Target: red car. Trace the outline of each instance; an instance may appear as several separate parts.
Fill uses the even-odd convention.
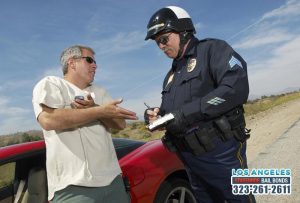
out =
[[[131,198],[133,203],[197,203],[191,189],[186,173],[181,162],[174,153],[169,152],[163,145],[160,140],[156,140],[148,142],[137,141],[128,139],[113,139],[114,144],[123,174],[129,181]],[[36,200],[39,199],[46,199],[47,193],[45,165],[45,145],[44,141],[35,141],[37,142],[24,143],[0,148],[0,203],[14,202],[14,199],[21,195],[22,203],[47,202],[47,200]],[[36,176],[38,170],[44,172]]]

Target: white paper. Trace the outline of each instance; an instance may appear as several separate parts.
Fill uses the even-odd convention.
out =
[[[170,114],[167,114],[164,116],[156,120],[151,124],[148,127],[149,130],[152,131],[159,128],[163,126],[169,121],[173,119],[174,119],[174,115],[172,113],[168,113]]]

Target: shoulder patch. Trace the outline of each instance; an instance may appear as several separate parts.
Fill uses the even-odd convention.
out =
[[[232,56],[230,60],[229,59],[229,64],[232,69],[235,65],[237,65],[241,68],[243,68],[242,64],[241,63],[238,59],[233,56]]]

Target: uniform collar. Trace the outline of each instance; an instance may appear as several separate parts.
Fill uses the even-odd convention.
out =
[[[190,40],[190,41],[183,56],[184,57],[188,57],[192,55],[194,55],[194,50],[195,52],[196,46],[194,45],[198,44],[199,40],[195,37],[192,37]]]
[[[185,51],[183,56],[179,59],[174,59],[173,61],[171,70],[174,72],[175,71],[179,68],[181,68],[181,66],[178,67],[178,63],[181,63],[183,58],[184,60],[185,58],[185,60],[191,56],[194,55],[194,50],[195,52],[196,46],[194,45],[198,44],[199,40],[197,38],[193,37],[190,40],[188,45]]]

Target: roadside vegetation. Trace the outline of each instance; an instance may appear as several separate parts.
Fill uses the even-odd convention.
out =
[[[277,95],[266,96],[262,96],[260,99],[250,100],[244,105],[245,112],[245,116],[251,116],[260,112],[265,111],[279,105],[281,105],[288,102],[296,99],[300,99],[300,90],[294,92]],[[152,133],[147,130],[145,125],[144,122],[134,122],[136,123],[128,124],[127,126],[124,130],[117,132],[113,132],[113,136],[116,137],[123,137],[147,141],[160,138],[164,135],[164,131],[160,131]]]
[[[251,116],[260,112],[265,111],[274,107],[288,102],[296,99],[300,99],[300,90],[294,92],[277,95],[266,96],[262,96],[260,99],[250,100],[244,105],[245,113],[246,117]],[[128,138],[138,140],[142,140],[147,141],[155,139],[158,139],[162,137],[165,131],[160,131],[152,133],[147,130],[145,124],[141,121],[135,122],[129,123],[125,129],[121,131],[112,131],[112,136],[119,138]],[[42,131],[28,131],[26,132],[21,132],[9,135],[4,135],[0,136],[0,147],[20,143],[32,141],[39,140],[43,139]]]
[[[12,180],[14,179],[15,167],[15,163],[8,163],[10,164],[6,164],[0,167],[0,188],[1,188],[5,185],[7,185],[11,183],[11,179]]]
[[[294,92],[277,95],[266,96],[262,96],[260,99],[252,100],[248,101],[244,106],[245,112],[246,117],[249,116],[256,114],[260,112],[265,111],[274,107],[288,102],[292,100],[294,100],[300,98],[300,90],[298,91],[294,91]]]

